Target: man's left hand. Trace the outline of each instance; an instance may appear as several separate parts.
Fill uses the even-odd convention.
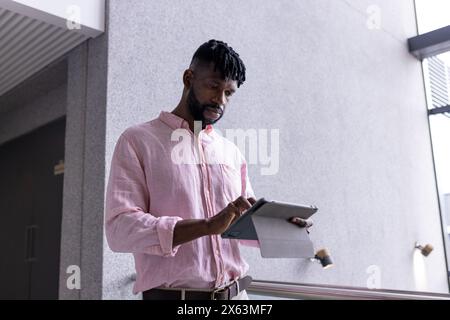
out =
[[[289,222],[298,226],[301,228],[306,228],[306,231],[309,233],[308,227],[309,229],[313,224],[313,223],[312,219],[305,219],[298,217],[290,217],[292,218],[288,219]]]

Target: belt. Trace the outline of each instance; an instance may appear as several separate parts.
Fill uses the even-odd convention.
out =
[[[143,300],[229,300],[239,294],[239,292],[248,288],[253,279],[249,276],[245,276],[245,277],[235,280],[227,286],[208,291],[204,291],[196,289],[175,289],[177,288],[159,289],[155,288],[143,292]]]

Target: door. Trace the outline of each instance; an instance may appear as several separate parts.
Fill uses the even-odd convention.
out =
[[[0,250],[0,299],[58,299],[60,244],[63,181],[62,166],[57,164],[64,159],[65,119],[61,119],[36,130],[26,135],[0,146]]]

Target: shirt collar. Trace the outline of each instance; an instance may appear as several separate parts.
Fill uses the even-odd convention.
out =
[[[190,130],[188,122],[182,118],[170,112],[165,111],[161,111],[159,117],[157,118],[166,124],[171,128],[175,130],[179,128],[184,128],[188,130]],[[213,126],[211,125],[207,125],[205,129],[201,131],[206,133],[209,134],[213,132]]]

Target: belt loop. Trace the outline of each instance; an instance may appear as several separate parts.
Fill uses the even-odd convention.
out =
[[[210,300],[216,300],[216,296],[214,295],[221,289],[214,289],[211,294]]]
[[[233,285],[236,284],[236,297],[239,294],[240,290],[239,282],[239,278],[235,278],[231,283],[228,288],[228,298],[230,301],[233,297],[232,296]]]
[[[186,290],[185,289],[181,289],[181,300],[185,300],[185,294]]]

